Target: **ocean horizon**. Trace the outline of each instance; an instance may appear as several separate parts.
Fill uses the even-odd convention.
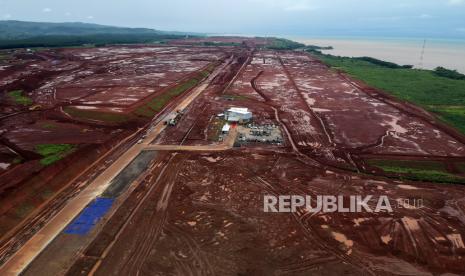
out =
[[[439,66],[465,73],[465,39],[431,39],[409,38],[384,38],[362,37],[306,37],[284,36],[283,37],[302,43],[309,45],[326,46],[332,46],[334,50],[324,50],[323,53],[341,56],[356,57],[367,56],[404,65],[412,65],[416,68],[423,69],[433,69]],[[425,43],[424,52],[423,45]]]

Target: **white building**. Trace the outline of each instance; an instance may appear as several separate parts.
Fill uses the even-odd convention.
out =
[[[230,122],[237,122],[242,123],[250,121],[252,118],[252,113],[246,108],[232,107],[225,112],[225,119]]]
[[[230,129],[230,126],[227,122],[222,128],[222,133],[225,134],[229,133]]]

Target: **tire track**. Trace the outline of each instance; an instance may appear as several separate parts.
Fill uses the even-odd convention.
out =
[[[294,79],[285,65],[281,57],[281,56],[278,55],[277,57],[287,77],[296,91],[297,91],[302,101],[307,108],[307,109],[310,113],[319,123],[320,127],[323,131],[325,134],[328,144],[332,146],[336,146],[332,139],[328,131],[324,122],[323,121],[314,111],[309,105],[305,99],[302,92],[298,87]]]
[[[163,176],[165,172],[175,155],[174,153],[164,165],[154,182],[144,196],[139,202],[138,204],[131,213],[131,214],[123,225],[119,230],[115,237],[108,247],[104,251],[98,262],[94,266],[89,274],[90,275],[98,274],[98,270],[102,263],[102,262],[108,255],[115,244],[119,239],[123,233],[131,223],[135,216],[152,193]],[[140,244],[140,243],[144,244],[145,240],[143,240],[136,244],[136,249]],[[155,231],[159,230],[158,226]],[[127,264],[123,267],[128,267]],[[126,264],[128,263],[130,261],[127,261]],[[159,224],[154,224],[157,225]]]
[[[342,262],[346,262],[362,271],[363,271],[370,275],[377,275],[372,270],[365,266],[362,258],[357,256],[353,253],[349,255],[330,245],[318,235],[318,233],[309,221],[312,215],[305,211],[304,208],[300,208],[297,212],[290,213],[296,222],[300,227],[307,238],[311,241],[312,245],[326,251]],[[291,194],[280,188],[273,185],[261,177],[256,176],[252,182],[256,184],[259,183],[262,188],[266,191],[276,196],[279,195]],[[309,194],[309,192],[298,189],[301,191],[292,191],[293,194],[299,194],[295,192],[299,192],[302,194]],[[299,267],[294,265],[293,269],[297,271],[300,268],[304,269],[305,263]],[[254,173],[250,169],[242,168],[250,173]]]

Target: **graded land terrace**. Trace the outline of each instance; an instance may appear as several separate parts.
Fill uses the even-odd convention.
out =
[[[329,67],[316,55],[300,50],[285,50],[286,40],[228,37],[173,40],[166,45],[147,45],[45,50],[33,53],[7,52],[12,56],[0,71],[2,90],[2,167],[1,274],[21,272],[25,275],[139,274],[156,275],[192,274],[197,275],[413,275],[465,273],[465,214],[465,157],[464,136],[433,113],[398,99],[370,85]],[[264,195],[354,195],[387,195],[393,206],[398,198],[422,198],[424,205],[421,209],[396,207],[392,213],[310,213],[303,209],[293,213],[265,213],[262,208]],[[231,107],[245,107],[253,113],[253,124],[233,124],[228,133],[220,133],[226,118],[219,116]],[[239,139],[256,127],[280,130],[282,142],[268,143],[261,139],[245,143]],[[7,93],[19,90],[33,102],[24,106]],[[60,156],[51,165],[40,162],[48,156]]]

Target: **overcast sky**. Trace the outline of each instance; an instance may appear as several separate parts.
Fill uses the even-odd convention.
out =
[[[465,0],[295,0],[149,0],[0,0],[0,20],[17,20],[59,22],[78,21],[120,26],[145,27],[158,29],[212,33],[270,35],[311,36],[361,36],[447,38],[465,38]]]

